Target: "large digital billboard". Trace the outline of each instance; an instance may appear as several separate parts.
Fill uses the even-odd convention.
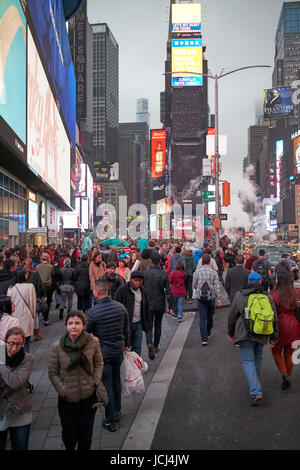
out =
[[[202,45],[202,38],[195,39],[172,39],[172,86],[203,86],[203,78],[202,74],[203,70]]]
[[[91,230],[93,229],[94,217],[93,218],[94,210],[94,194],[93,179],[92,175],[88,166],[87,167],[87,185],[86,183],[87,189],[87,195],[89,202],[89,229]]]
[[[66,25],[62,0],[27,0],[27,5],[43,55],[44,61],[48,69],[55,92],[57,98],[74,148],[76,145],[76,83],[74,69]]]
[[[76,165],[76,172],[75,170],[76,176],[75,193],[75,197],[85,197],[87,194],[86,168],[88,166],[85,164],[78,164],[80,165]]]
[[[27,162],[35,173],[42,177],[45,182],[49,184],[68,205],[70,201],[70,144],[61,118],[55,101],[48,82],[32,36],[28,28],[28,91],[27,120],[28,124],[27,137],[28,146],[27,158]]]
[[[276,188],[277,192],[276,197],[277,202],[281,201],[280,200],[280,196],[281,176],[281,169],[283,154],[284,143],[283,140],[279,140],[281,141],[276,141]]]
[[[201,3],[191,3],[189,4],[172,4],[172,33],[199,33],[201,30]]]
[[[162,177],[166,164],[166,130],[151,130],[151,164],[152,178]]]
[[[97,182],[109,182],[118,181],[119,179],[119,163],[102,162],[94,161],[93,164],[94,171],[95,173],[95,177]]]
[[[264,119],[273,119],[291,116],[295,115],[294,114],[294,105],[292,101],[293,87],[278,87],[276,88],[264,90]]]
[[[294,173],[295,175],[300,174],[300,136],[299,136],[295,139],[294,140],[293,144],[294,150]]]
[[[26,145],[26,19],[19,0],[1,0],[0,3],[0,136],[7,142],[22,156],[26,159],[26,154],[24,144]]]

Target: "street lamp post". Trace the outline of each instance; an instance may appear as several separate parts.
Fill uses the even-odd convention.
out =
[[[215,155],[216,177],[216,189],[215,193],[216,197],[216,220],[217,218],[220,224],[220,202],[219,179],[219,157],[220,159],[219,150],[219,110],[218,87],[218,81],[222,78],[229,75],[246,69],[257,68],[272,68],[268,65],[253,65],[235,69],[229,72],[223,73],[223,69],[219,75],[206,74],[193,72],[192,75],[199,75],[204,76],[211,79],[215,81]],[[216,228],[216,248],[220,247],[219,246],[220,239],[219,232],[220,226],[219,224],[219,228]],[[163,75],[176,74],[184,74],[189,73],[186,71],[179,71],[174,72],[168,72]]]

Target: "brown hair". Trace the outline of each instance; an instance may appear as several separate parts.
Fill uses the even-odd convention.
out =
[[[76,317],[80,318],[85,328],[87,324],[87,320],[85,315],[83,311],[79,310],[72,310],[67,314],[65,322],[66,326],[68,321],[71,318]]]
[[[277,282],[274,290],[278,292],[278,305],[289,310],[295,310],[299,301],[299,296],[296,290],[293,285],[290,273],[286,271],[279,271],[276,276],[277,278]]]
[[[25,339],[25,334],[22,328],[18,327],[13,327],[8,330],[5,337],[5,342],[7,342],[7,341],[10,336],[14,336],[18,335],[22,336],[23,340],[24,343]]]
[[[181,261],[179,262],[178,263],[176,267],[176,270],[180,270],[184,272],[185,272],[185,267],[183,262]]]
[[[211,261],[211,259],[210,255],[206,254],[205,253],[202,257],[202,265],[209,265]]]

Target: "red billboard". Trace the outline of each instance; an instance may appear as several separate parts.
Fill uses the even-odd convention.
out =
[[[163,176],[163,172],[166,166],[166,130],[151,130],[151,158],[152,178],[157,178]]]

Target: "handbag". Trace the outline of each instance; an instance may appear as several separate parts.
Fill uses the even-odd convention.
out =
[[[94,381],[92,384],[91,380],[92,380],[90,376],[85,372],[83,368],[81,368],[85,375],[90,385],[94,387],[95,391],[96,399],[97,400],[93,407],[100,408],[103,406],[105,407],[107,406],[109,401],[106,389],[101,380],[99,385],[97,385]]]
[[[39,315],[39,313],[44,314],[48,312],[48,306],[46,302],[42,299],[37,298],[36,307],[36,311]]]

